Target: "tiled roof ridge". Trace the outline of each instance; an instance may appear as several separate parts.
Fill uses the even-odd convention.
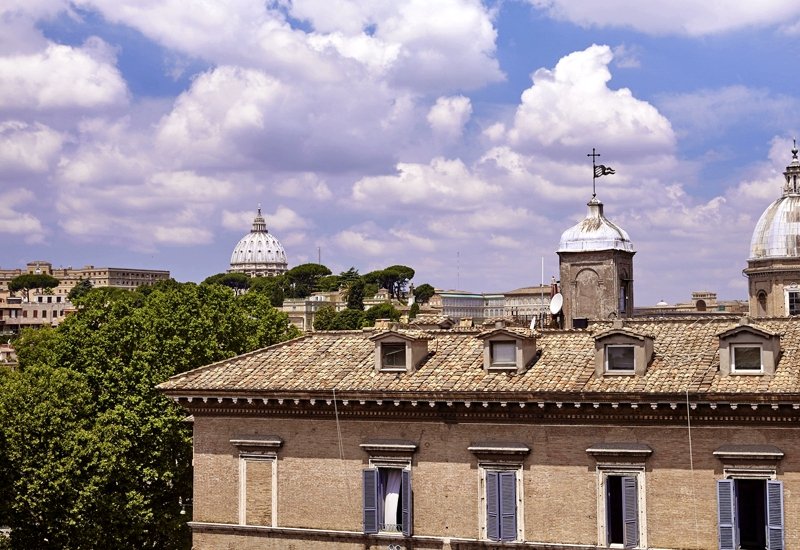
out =
[[[203,371],[220,366],[224,363],[249,357],[263,352],[268,350],[275,349],[306,339],[310,337],[310,334],[304,334],[299,337],[287,340],[261,348],[240,354],[235,355],[231,357],[219,360],[215,362],[173,375],[163,382],[157,385],[156,388],[160,388],[165,384],[171,381],[180,379],[189,375],[194,375]]]

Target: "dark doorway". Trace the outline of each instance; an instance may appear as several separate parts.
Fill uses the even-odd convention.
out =
[[[623,501],[622,488],[622,482],[623,476],[607,476],[606,481],[606,512],[607,544],[624,544],[624,539]]]
[[[737,514],[739,530],[740,550],[766,550],[766,482],[762,480],[736,479],[735,483]]]

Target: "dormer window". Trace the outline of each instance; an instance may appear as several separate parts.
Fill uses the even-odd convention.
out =
[[[600,333],[595,336],[595,371],[597,376],[626,375],[644,375],[653,355],[653,337],[648,335],[640,334],[624,327],[621,321],[617,321],[611,329]]]
[[[522,373],[535,361],[537,355],[536,342],[534,335],[528,331],[510,330],[504,327],[499,327],[480,334],[476,337],[484,342],[483,364],[485,371],[510,371]]]
[[[417,331],[401,332],[394,330],[381,330],[369,338],[375,343],[375,371],[380,372],[413,372],[428,355],[428,342],[431,338],[423,333]]]
[[[725,375],[770,375],[774,374],[780,354],[780,339],[779,335],[767,332],[748,324],[749,320],[744,318],[738,326],[719,334],[720,366],[720,374]]]
[[[731,367],[733,372],[761,373],[763,369],[762,360],[762,350],[760,345],[740,345],[732,345],[732,356]]]
[[[406,370],[406,347],[405,343],[387,343],[389,342],[381,344],[381,370]]]
[[[611,372],[628,372],[633,373],[635,370],[635,347],[632,345],[605,345],[605,370]]]
[[[494,368],[516,368],[516,341],[490,341],[491,355],[491,366]]]

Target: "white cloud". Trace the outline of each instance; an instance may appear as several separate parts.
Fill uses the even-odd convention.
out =
[[[615,61],[615,65],[620,68],[638,68],[642,65],[640,59],[641,53],[641,49],[636,46],[630,46],[623,44],[613,47],[613,56]]]
[[[368,255],[375,256],[382,254],[387,250],[386,244],[363,232],[350,230],[346,230],[340,232],[333,237],[334,243],[343,249],[350,250],[358,250]]]
[[[34,201],[35,197],[32,192],[22,189],[17,189],[0,194],[0,233],[18,236],[27,243],[37,243],[43,241],[45,232],[41,221],[32,214],[20,211],[16,208],[19,204]]]
[[[275,184],[275,191],[279,196],[306,199],[311,199],[321,201],[327,200],[332,197],[332,193],[329,187],[324,180],[317,173],[306,172],[293,177],[284,178]]]
[[[438,210],[461,210],[478,204],[500,191],[498,187],[488,183],[475,176],[460,159],[449,160],[439,157],[434,159],[427,165],[407,163],[399,163],[397,167],[398,175],[366,177],[354,183],[352,197],[360,205],[376,209],[394,208],[399,205],[416,205]]]
[[[572,53],[562,58],[553,70],[539,69],[532,75],[533,85],[522,94],[521,104],[516,113],[513,126],[508,133],[509,140],[515,147],[527,150],[544,147],[584,151],[598,143],[603,143],[606,150],[614,150],[616,154],[647,154],[662,153],[674,150],[675,138],[670,123],[650,104],[635,98],[629,89],[610,90],[607,85],[611,77],[608,65],[614,57],[609,46],[593,45],[585,50]]]
[[[428,113],[427,120],[434,134],[449,140],[452,140],[460,137],[472,113],[472,106],[469,98],[460,95],[451,97],[439,97],[434,105]]]
[[[4,122],[0,122],[0,170],[6,177],[10,174],[21,172],[44,173],[52,167],[62,147],[64,140],[62,134],[43,124],[38,123],[30,124],[20,121],[11,120]]]
[[[646,3],[635,0],[606,0],[601,9],[597,9],[597,3],[591,0],[527,0],[534,6],[545,11],[554,18],[571,22],[581,26],[618,27],[630,27],[638,31],[650,34],[678,34],[696,36],[720,33],[750,27],[781,25],[788,21],[795,22],[800,18],[800,7],[792,0],[763,0],[759,2],[731,2],[723,0],[712,0],[700,2],[693,0],[652,0]]]
[[[109,57],[109,50],[99,38],[89,39],[81,49],[64,45],[50,44],[41,52],[0,56],[0,109],[53,109],[72,108],[87,109],[127,104],[127,87],[121,75]]]
[[[421,250],[427,252],[433,252],[436,248],[436,243],[433,239],[416,234],[404,229],[393,228],[388,232],[395,237],[404,245],[411,248]]]

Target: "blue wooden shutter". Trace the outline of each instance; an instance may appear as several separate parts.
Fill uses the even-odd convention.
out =
[[[378,499],[379,470],[375,469],[365,469],[363,472],[363,521],[365,533],[377,533],[379,529],[378,520]]]
[[[767,550],[784,550],[784,541],[783,494],[781,481],[766,481],[767,503]]]
[[[639,544],[638,503],[637,478],[633,476],[626,476],[622,478],[622,505],[624,536],[624,548],[634,548]]]
[[[719,550],[736,550],[737,546],[738,530],[736,519],[736,505],[734,480],[728,479],[717,481],[718,509]]]
[[[491,540],[500,540],[499,494],[498,493],[498,477],[499,473],[495,471],[486,471],[486,522],[487,538]]]
[[[499,473],[500,497],[500,540],[511,541],[517,539],[516,484],[516,472],[510,471]]]
[[[402,470],[401,493],[402,508],[401,512],[402,530],[403,535],[408,536],[412,535],[413,529],[412,502],[411,475],[411,470]]]

